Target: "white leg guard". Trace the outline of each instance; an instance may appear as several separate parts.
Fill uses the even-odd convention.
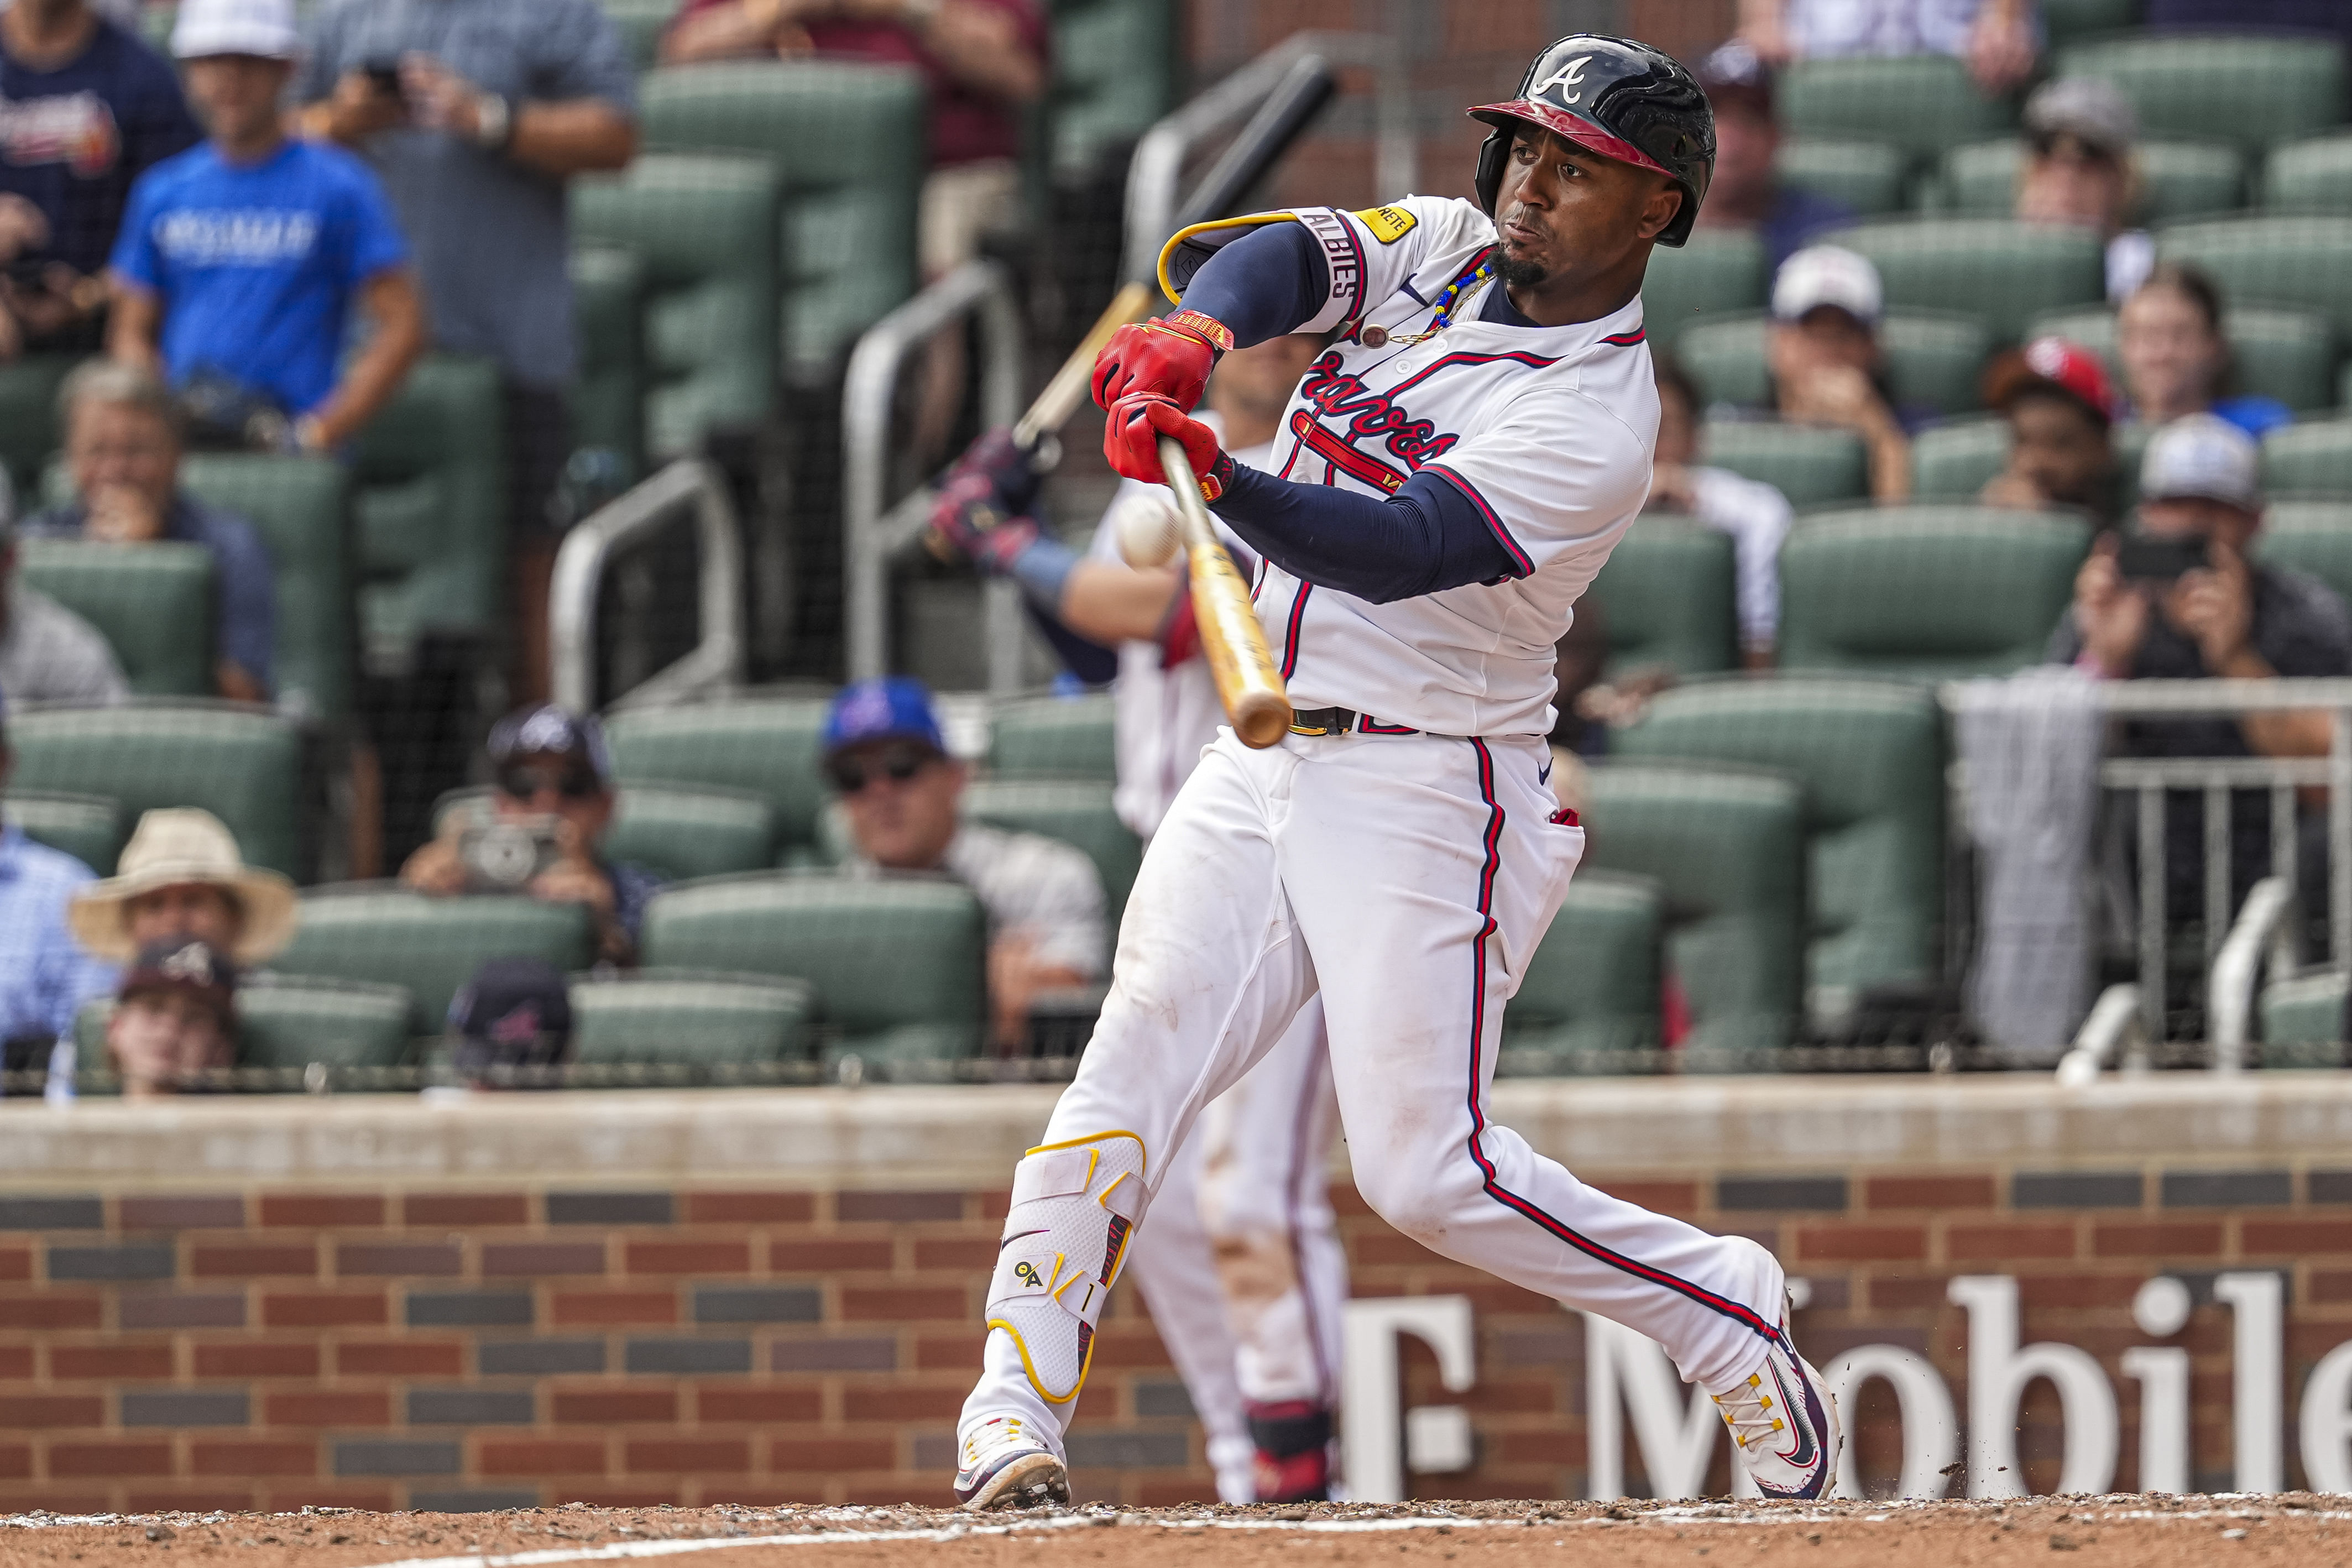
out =
[[[986,1306],[987,1326],[1004,1330],[1018,1349],[1026,1375],[1038,1395],[1053,1405],[1067,1405],[1078,1395],[1090,1361],[1095,1329],[1147,1202],[1144,1145],[1134,1132],[1113,1131],[1032,1149],[1016,1168],[1011,1202]]]

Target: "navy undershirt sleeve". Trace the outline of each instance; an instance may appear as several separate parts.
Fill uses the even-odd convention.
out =
[[[1517,575],[1517,564],[1477,506],[1454,483],[1433,471],[1416,472],[1393,497],[1381,499],[1325,486],[1288,481],[1236,463],[1214,510],[1242,537],[1284,570],[1301,579],[1380,604]]]
[[[1302,223],[1285,221],[1263,225],[1222,247],[1197,272],[1184,291],[1183,307],[1213,317],[1233,332],[1236,346],[1245,347],[1295,331],[1319,312],[1328,297],[1328,268],[1319,247]]]

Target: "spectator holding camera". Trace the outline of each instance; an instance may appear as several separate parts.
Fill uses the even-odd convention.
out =
[[[1009,831],[961,821],[959,808],[969,773],[949,752],[925,686],[907,677],[864,680],[844,689],[827,714],[823,735],[824,774],[837,794],[855,849],[843,868],[852,877],[928,876],[961,883],[978,898],[988,925],[987,965],[992,1040],[1000,1050],[1017,1051],[1029,1038],[1031,1013],[1043,993],[1096,984],[1108,966],[1105,892],[1093,862],[1079,849],[1041,835]]]
[[[86,0],[16,0],[0,12],[0,363],[30,350],[70,352],[96,349],[107,291],[99,276],[113,246],[131,183],[150,168],[194,145],[201,137],[170,66],[124,26],[98,14]]]
[[[2153,437],[2143,459],[2136,527],[2127,537],[2103,537],[2077,574],[2074,605],[2049,645],[2051,661],[2074,663],[2101,679],[2333,677],[2352,674],[2352,612],[2336,594],[2309,575],[2251,561],[2249,547],[2263,515],[2257,447],[2241,429],[2208,414],[2174,420]],[[2206,731],[2206,743],[2176,754],[2297,756],[2326,753],[2332,727],[2326,713],[2281,712],[2164,728]]]
[[[380,174],[415,253],[436,348],[494,360],[504,380],[505,447],[520,689],[535,700],[548,690],[546,602],[558,534],[549,510],[571,446],[566,390],[576,374],[565,191],[572,174],[624,168],[637,151],[635,73],[617,31],[594,0],[333,0],[317,14],[293,89],[305,135],[359,151]]]
[[[548,902],[583,904],[594,922],[599,963],[633,964],[646,909],[663,879],[642,866],[605,860],[600,848],[617,804],[602,727],[594,720],[548,703],[520,710],[500,721],[491,731],[487,752],[494,774],[488,824],[462,810],[447,813],[438,836],[415,851],[401,868],[400,881],[427,894],[519,893]]]
[[[107,342],[113,357],[166,377],[186,400],[211,411],[218,444],[333,453],[391,398],[424,346],[424,321],[404,239],[375,175],[341,147],[287,139],[278,103],[299,50],[291,0],[184,0],[172,37],[210,140],[145,174],[134,187],[110,264],[116,295]],[[340,374],[337,366],[357,308],[372,328]]]
[[[270,700],[276,616],[274,566],[249,521],[187,496],[177,486],[182,450],[179,405],[158,380],[135,366],[103,360],[86,363],[68,375],[58,395],[76,500],[35,514],[22,525],[27,537],[79,538],[131,545],[164,541],[203,544],[213,556],[215,592],[215,685],[218,696],[259,703]]]

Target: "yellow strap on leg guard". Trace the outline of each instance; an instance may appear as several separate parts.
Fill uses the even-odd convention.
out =
[[[1003,1329],[1013,1338],[1033,1386],[1045,1401],[1059,1405],[1078,1396],[1090,1362],[1095,1330],[1146,1204],[1144,1144],[1134,1134],[1118,1131],[1031,1150],[1016,1168],[1012,1200],[989,1289],[986,1316],[990,1329]]]

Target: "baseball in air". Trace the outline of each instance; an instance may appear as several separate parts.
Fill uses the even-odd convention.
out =
[[[1134,494],[1118,503],[1115,512],[1116,540],[1122,558],[1131,568],[1147,569],[1169,565],[1179,554],[1181,539],[1177,509],[1173,499],[1163,489],[1156,488]]]

